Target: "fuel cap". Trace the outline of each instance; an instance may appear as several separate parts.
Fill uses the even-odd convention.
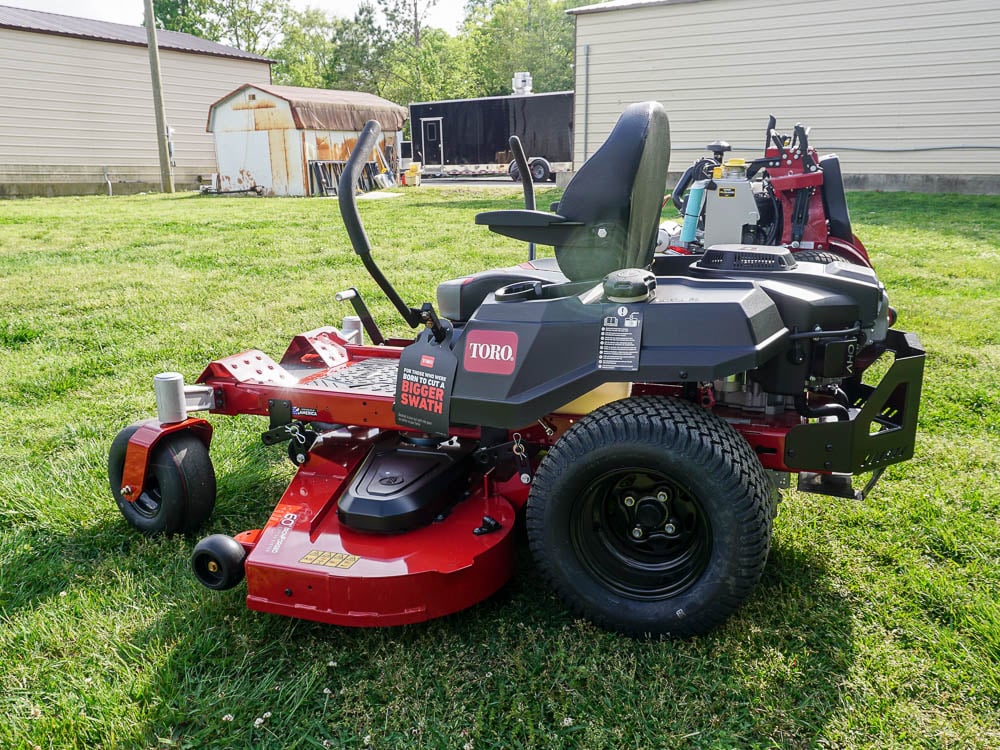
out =
[[[605,277],[603,284],[604,295],[612,302],[630,303],[647,301],[652,296],[656,286],[656,281],[653,273],[645,269],[630,268],[615,271]]]

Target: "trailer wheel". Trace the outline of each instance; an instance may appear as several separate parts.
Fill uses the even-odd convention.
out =
[[[536,474],[527,506],[528,543],[543,575],[572,610],[602,627],[633,636],[666,635],[683,637],[703,633],[719,625],[745,601],[760,578],[766,561],[777,498],[756,456],[742,437],[727,422],[688,402],[666,397],[641,397],[617,401],[597,409],[574,425],[544,457]]]
[[[153,450],[143,491],[135,501],[130,502],[121,495],[121,488],[128,442],[140,425],[130,425],[117,434],[109,451],[108,474],[111,491],[122,514],[131,526],[147,535],[168,534],[194,531],[210,516],[214,508],[216,493],[216,483],[214,471],[207,448],[196,435],[186,432],[173,433],[164,437]]]
[[[516,182],[520,182],[521,181],[519,169],[516,164],[517,163],[512,163],[508,169],[508,173],[511,179]]]
[[[191,558],[192,567],[199,582],[212,590],[225,590],[233,588],[242,581],[245,576],[244,564],[246,553],[243,547],[232,537],[221,534],[214,534],[203,539],[196,545]]]
[[[532,180],[536,183],[544,182],[548,180],[550,175],[550,170],[544,161],[537,160],[529,164]]]

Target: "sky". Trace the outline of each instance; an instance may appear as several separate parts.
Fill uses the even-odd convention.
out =
[[[133,25],[140,25],[143,17],[143,0],[0,0],[0,5],[4,5]],[[452,34],[456,32],[462,17],[465,0],[438,0],[429,12],[426,20],[428,26],[441,28]],[[320,8],[336,16],[351,17],[362,0],[291,0],[292,5],[300,9],[310,6]]]

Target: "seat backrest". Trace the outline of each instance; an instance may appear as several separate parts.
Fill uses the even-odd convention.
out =
[[[821,186],[821,194],[825,212],[828,220],[829,232],[832,236],[851,242],[854,240],[847,202],[844,184],[839,159],[836,155],[831,154],[821,158],[819,163],[823,173],[823,182]]]
[[[583,223],[588,231],[575,233],[571,241],[555,247],[556,258],[562,272],[573,281],[598,279],[617,269],[647,267],[652,261],[665,189],[670,150],[669,124],[666,110],[657,102],[643,102],[629,106],[623,113],[603,145],[582,165],[568,185],[555,211],[568,220]]]

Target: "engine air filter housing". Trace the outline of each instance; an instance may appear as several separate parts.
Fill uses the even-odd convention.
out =
[[[798,265],[791,251],[782,247],[736,244],[720,244],[710,247],[699,259],[695,267],[704,269],[738,271],[780,271],[793,269]]]

